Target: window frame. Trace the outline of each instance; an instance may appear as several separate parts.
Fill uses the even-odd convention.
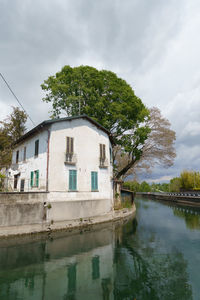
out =
[[[77,190],[77,170],[71,169],[69,171],[69,179],[68,184],[69,182],[69,186],[68,188],[70,192],[78,191]]]
[[[39,169],[37,170],[31,171],[30,180],[30,184],[31,188],[39,187]]]
[[[39,139],[38,139],[36,140],[35,141],[35,148],[34,157],[37,158],[39,154]]]
[[[98,189],[98,172],[96,171],[91,171],[91,190],[92,192],[96,192],[100,191]]]
[[[24,147],[23,151],[24,149],[23,154],[23,160],[25,163],[26,159],[26,153],[27,147],[25,145]]]
[[[72,154],[70,155],[74,154],[74,137],[71,137],[67,136],[66,139],[66,154]]]
[[[19,150],[17,150],[16,153],[16,164],[20,163],[19,162]]]

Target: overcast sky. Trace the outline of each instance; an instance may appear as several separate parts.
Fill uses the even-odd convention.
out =
[[[99,1],[89,0],[22,0],[16,1],[0,0],[0,70],[36,124],[49,117],[50,106],[42,102],[43,93],[40,86],[43,81],[66,65],[76,66],[81,65],[89,65],[97,68],[111,70],[130,84],[136,93],[148,107],[156,106],[161,109],[162,115],[168,118],[177,135],[176,147],[177,151],[177,156],[174,166],[168,169],[156,168],[148,180],[154,179],[158,181],[179,175],[181,169],[193,169],[200,170],[200,27],[200,0],[194,0],[103,0]],[[11,111],[11,106],[18,106],[16,101],[0,78],[0,120],[4,119]],[[29,129],[33,126],[28,122]]]

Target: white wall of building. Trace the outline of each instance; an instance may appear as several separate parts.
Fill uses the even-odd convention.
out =
[[[74,119],[76,120],[53,123],[51,127],[50,147],[49,164],[49,192],[65,192],[64,195],[65,199],[72,200],[109,199],[112,198],[112,165],[110,161],[110,150],[111,144],[108,135],[103,131],[95,126],[87,120],[83,119]],[[77,161],[75,165],[70,165],[65,163],[66,143],[66,137],[74,137],[74,151]],[[77,170],[77,192],[69,192],[69,170]],[[106,144],[106,150],[107,168],[99,168],[100,147],[99,144]],[[98,191],[91,192],[91,172],[93,171],[98,172]]]
[[[111,144],[108,135],[102,130],[98,128],[86,119],[79,118],[74,120],[61,121],[53,123],[48,128],[50,133],[49,154],[48,189],[49,193],[48,198],[51,201],[59,201],[63,203],[65,201],[102,200],[101,209],[96,212],[101,214],[110,211],[113,206],[113,194],[112,171],[112,165],[110,161],[110,152]],[[21,179],[25,179],[25,191],[45,191],[47,179],[47,166],[48,134],[47,126],[42,131],[28,138],[17,146],[13,151],[12,165],[9,171],[10,177],[9,183],[13,189],[14,181],[14,175],[20,174],[18,182],[17,190],[20,191],[20,183]],[[76,164],[72,165],[65,163],[66,147],[66,137],[70,137],[74,138],[74,152],[76,156]],[[69,191],[69,170],[77,170],[77,191]],[[102,169],[99,165],[100,149],[99,144],[105,144],[106,153],[107,167]],[[39,187],[31,187],[30,182],[31,172],[39,169]],[[91,191],[91,171],[98,172],[98,191]],[[65,215],[60,217],[57,211],[58,207],[56,205],[54,210],[52,205],[51,213],[54,219],[62,220],[65,219]],[[35,158],[35,141],[39,138],[39,155]],[[24,147],[26,147],[26,161],[23,160],[23,155]],[[19,149],[19,161],[16,165],[16,153]],[[87,203],[86,209],[92,205]],[[84,212],[85,217],[88,212]],[[94,202],[94,209],[96,207]]]
[[[20,191],[20,183],[22,179],[25,179],[25,191],[45,191],[46,187],[46,180],[47,158],[47,150],[48,134],[47,130],[44,130],[27,139],[16,147],[13,152],[12,159],[12,165],[9,171],[9,179],[8,183],[14,190],[14,175],[21,173],[20,174],[17,186],[17,191]],[[31,171],[35,171],[39,169],[39,187],[30,187],[30,181]],[[39,153],[37,157],[35,157],[35,141],[39,139]],[[24,152],[24,147],[26,147],[26,159],[25,162],[23,158]],[[19,160],[16,164],[16,152],[19,151]]]

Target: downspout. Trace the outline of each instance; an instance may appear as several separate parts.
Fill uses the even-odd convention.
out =
[[[47,160],[46,175],[46,192],[48,192],[49,184],[48,179],[49,181],[49,150],[50,136],[50,131],[51,130],[47,129],[48,133],[47,148]]]

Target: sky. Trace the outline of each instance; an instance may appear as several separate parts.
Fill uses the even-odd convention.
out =
[[[89,0],[42,0],[15,0],[11,1],[0,0],[0,71],[8,82],[28,113],[36,124],[44,120],[49,119],[51,108],[49,104],[42,102],[44,94],[40,86],[45,79],[59,71],[65,65],[75,66],[88,65],[101,69],[111,70],[128,82],[147,107],[157,106],[161,111],[162,115],[170,121],[171,127],[176,133],[176,141],[175,145],[177,155],[174,165],[168,169],[157,167],[145,179],[149,181],[162,182],[179,175],[183,169],[191,169],[200,171],[200,33],[200,0],[124,0],[103,0],[99,1]],[[18,106],[16,101],[0,77],[0,120],[4,119],[12,110],[12,106]],[[27,125],[30,130],[33,125],[29,120]]]

